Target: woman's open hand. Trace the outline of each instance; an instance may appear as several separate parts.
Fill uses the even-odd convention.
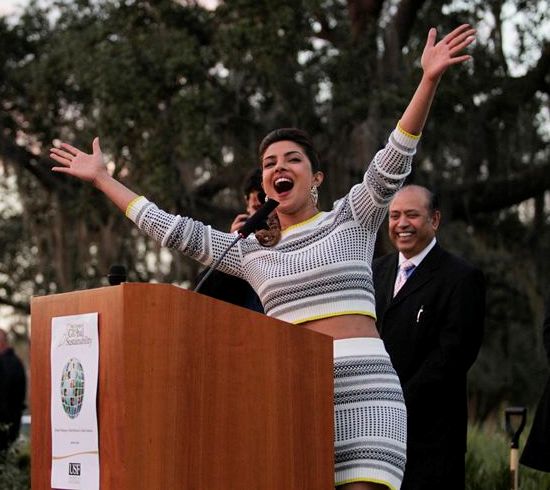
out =
[[[471,56],[466,54],[462,54],[465,48],[475,40],[475,30],[469,24],[463,24],[452,31],[436,43],[437,32],[435,28],[430,29],[427,40],[421,59],[421,63],[425,76],[431,80],[436,81],[440,78],[449,66],[469,60]]]
[[[92,154],[85,153],[76,148],[71,145],[62,142],[58,148],[56,147],[50,149],[50,157],[61,165],[52,168],[52,171],[68,174],[82,180],[96,184],[99,178],[103,176],[108,176],[108,172],[103,160],[103,155],[101,151],[98,136],[93,140],[92,147]]]

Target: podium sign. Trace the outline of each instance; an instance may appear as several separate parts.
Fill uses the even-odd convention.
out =
[[[99,490],[99,461],[97,415],[98,352],[98,313],[91,314],[56,317],[52,319],[51,366],[51,386],[52,466],[51,484],[53,488],[83,490]]]

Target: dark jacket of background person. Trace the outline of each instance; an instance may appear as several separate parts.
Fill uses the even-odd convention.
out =
[[[397,252],[374,260],[373,267],[376,298],[377,326],[402,384],[407,408],[407,464],[402,489],[464,489],[464,455],[466,448],[467,422],[467,372],[477,356],[481,344],[485,312],[485,287],[482,272],[460,259],[452,255],[436,244],[412,274],[397,295],[393,297],[398,261]]]
[[[20,429],[21,416],[25,407],[26,383],[26,378],[24,366],[11,347],[7,347],[5,333],[0,331],[0,427],[0,450],[4,450],[17,439]]]
[[[253,289],[248,282],[231,275],[218,271],[213,271],[201,286],[199,292],[216,299],[230,303],[234,305],[244,307],[260,313],[264,313],[263,307],[258,297]],[[210,270],[206,269],[196,278],[195,285],[199,283],[203,276]]]
[[[550,378],[549,376],[544,391],[538,404],[533,423],[520,459],[520,463],[541,471],[550,472]],[[550,366],[550,295],[546,301],[545,310],[545,316],[543,324],[543,340],[548,362]]]

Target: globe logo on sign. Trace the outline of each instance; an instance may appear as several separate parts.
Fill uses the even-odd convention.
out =
[[[61,400],[63,408],[66,414],[72,419],[76,418],[80,412],[82,406],[84,394],[84,386],[85,382],[84,377],[84,371],[82,365],[79,360],[75,358],[71,358],[66,364],[62,371],[61,382],[60,386],[61,390]]]

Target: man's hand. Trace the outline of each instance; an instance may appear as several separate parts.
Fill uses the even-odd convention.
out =
[[[247,214],[240,214],[238,215],[237,215],[232,223],[230,228],[230,232],[232,233],[239,230],[244,224],[249,217],[249,215]]]

